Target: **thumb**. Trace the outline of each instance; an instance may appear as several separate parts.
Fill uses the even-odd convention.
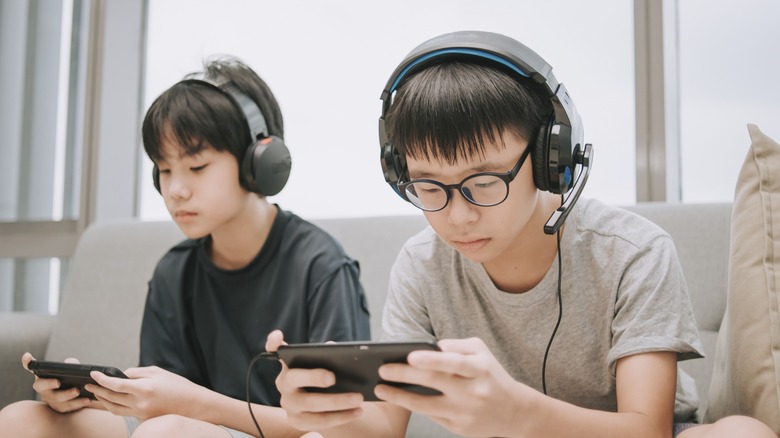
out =
[[[275,330],[268,334],[266,345],[266,351],[273,352],[277,351],[279,346],[287,344],[284,342],[283,333],[279,330]]]

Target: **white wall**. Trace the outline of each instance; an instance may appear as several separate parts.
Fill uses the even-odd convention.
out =
[[[214,54],[233,54],[243,59],[267,81],[280,103],[285,119],[285,139],[293,155],[293,171],[286,189],[271,200],[305,217],[371,216],[414,213],[418,210],[404,203],[385,185],[381,172],[376,122],[380,114],[380,93],[393,69],[414,46],[433,36],[450,31],[472,29],[504,33],[528,45],[552,65],[557,79],[567,86],[584,121],[586,141],[595,145],[595,166],[584,195],[597,197],[609,203],[633,203],[635,199],[633,28],[632,2],[624,0],[557,0],[534,2],[527,0],[400,0],[389,2],[346,0],[255,1],[251,0],[150,0],[145,109],[153,99],[187,73],[200,69],[203,59]],[[167,219],[162,199],[151,186],[150,163],[144,158],[141,216],[145,219]]]
[[[682,178],[683,202],[704,202],[732,200],[738,172],[745,157],[750,141],[746,124],[755,123],[769,136],[780,142],[780,24],[780,0],[680,0],[679,16],[680,28],[680,67]]]

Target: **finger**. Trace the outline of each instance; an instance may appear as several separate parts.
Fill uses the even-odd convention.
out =
[[[71,357],[64,359],[64,362],[69,363],[73,363],[77,364],[81,362],[78,359]]]
[[[465,354],[474,354],[489,351],[487,347],[480,338],[472,337],[473,338],[461,339],[446,339],[436,342],[442,351]]]
[[[39,393],[47,391],[51,391],[60,388],[61,383],[58,379],[50,378],[36,378],[33,384],[33,389]]]
[[[54,404],[67,404],[73,401],[84,397],[80,397],[80,392],[78,388],[67,388],[69,389],[57,390],[50,390],[43,392],[38,392],[41,394],[41,398],[51,405]]]
[[[29,352],[25,352],[22,357],[22,363],[24,368],[29,371],[28,364],[35,358]]]
[[[452,374],[467,378],[475,378],[485,373],[488,367],[487,360],[488,357],[483,354],[473,354],[453,352],[444,352],[416,351],[409,354],[408,359],[408,363],[411,367],[423,370],[435,371],[446,374]]]
[[[283,334],[281,330],[275,330],[268,334],[266,345],[266,351],[273,352],[277,351],[279,346],[285,345]]]
[[[94,393],[97,399],[97,403],[101,403],[104,408],[110,412],[116,415],[121,416],[133,416],[134,412],[130,408],[129,406],[123,403],[104,397],[98,393],[100,392],[99,390]]]
[[[375,394],[380,399],[404,408],[410,411],[419,413],[428,416],[438,416],[442,414],[446,414],[450,409],[448,408],[447,399],[444,395],[424,395],[418,394],[399,388],[388,385],[380,384],[375,387]]]
[[[436,371],[421,369],[405,364],[398,364],[395,363],[382,365],[379,369],[379,376],[386,381],[392,382],[396,382],[407,385],[415,385],[427,387],[438,391],[445,394],[450,393],[456,385],[461,385],[463,381],[462,377]],[[391,392],[401,391],[403,394],[412,393],[411,391],[403,388],[394,387],[389,385],[382,385],[394,390]],[[386,400],[393,402],[395,400]]]
[[[46,401],[49,406],[54,410],[61,413],[67,413],[79,410],[85,407],[90,405],[91,401],[85,397],[80,397],[64,402],[52,402]]]
[[[326,388],[335,384],[336,380],[334,372],[323,369],[288,368],[283,379],[285,387],[289,389],[299,389],[305,387]]]
[[[93,385],[89,384],[88,386],[99,386],[100,388],[104,388],[116,393],[128,393],[127,385],[130,380],[116,377],[110,377],[99,371],[91,371],[90,375],[97,385]]]

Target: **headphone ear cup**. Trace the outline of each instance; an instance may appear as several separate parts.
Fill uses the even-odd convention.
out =
[[[282,190],[288,181],[291,169],[291,158],[289,150],[282,139],[276,136],[270,136],[261,139],[248,148],[243,159],[241,168],[242,182],[247,189],[264,196],[274,196]]]
[[[533,175],[535,184],[538,189],[556,194],[563,194],[567,192],[572,184],[573,165],[571,128],[565,125],[556,123],[554,115],[547,124],[541,126],[535,138],[532,151]]]
[[[385,143],[382,148],[381,162],[383,173],[385,180],[398,195],[405,199],[407,198],[400,192],[397,184],[401,177],[406,171],[406,166],[405,159],[391,143]]]
[[[549,133],[552,125],[548,123],[541,126],[533,140],[534,144],[531,152],[531,156],[533,167],[533,177],[535,185],[539,190],[546,191],[550,191],[550,179],[548,173],[549,149]]]
[[[159,169],[155,163],[152,170],[153,184],[155,189],[161,194],[160,179],[160,174]]]

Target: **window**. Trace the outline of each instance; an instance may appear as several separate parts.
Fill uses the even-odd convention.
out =
[[[0,78],[0,132],[4,132],[4,141],[0,143],[0,218],[3,223],[3,250],[0,256],[0,310],[21,310],[56,313],[64,259],[34,256],[43,253],[69,253],[75,241],[75,221],[79,218],[81,145],[83,110],[82,102],[78,98],[83,70],[79,41],[82,18],[81,2],[29,2],[1,1],[0,7]]]
[[[97,220],[137,217],[136,191],[140,151],[138,137],[143,40],[146,10],[144,1],[56,0],[26,2],[0,0],[0,104],[0,130],[4,136],[0,146],[0,309],[56,313],[61,280],[66,275],[68,258],[73,254],[79,235],[86,225]]]
[[[681,134],[682,194],[683,202],[732,202],[738,172],[745,158],[750,142],[746,124],[755,122],[769,137],[780,139],[780,83],[777,79],[780,66],[780,3],[774,0],[679,0],[679,54]]]

